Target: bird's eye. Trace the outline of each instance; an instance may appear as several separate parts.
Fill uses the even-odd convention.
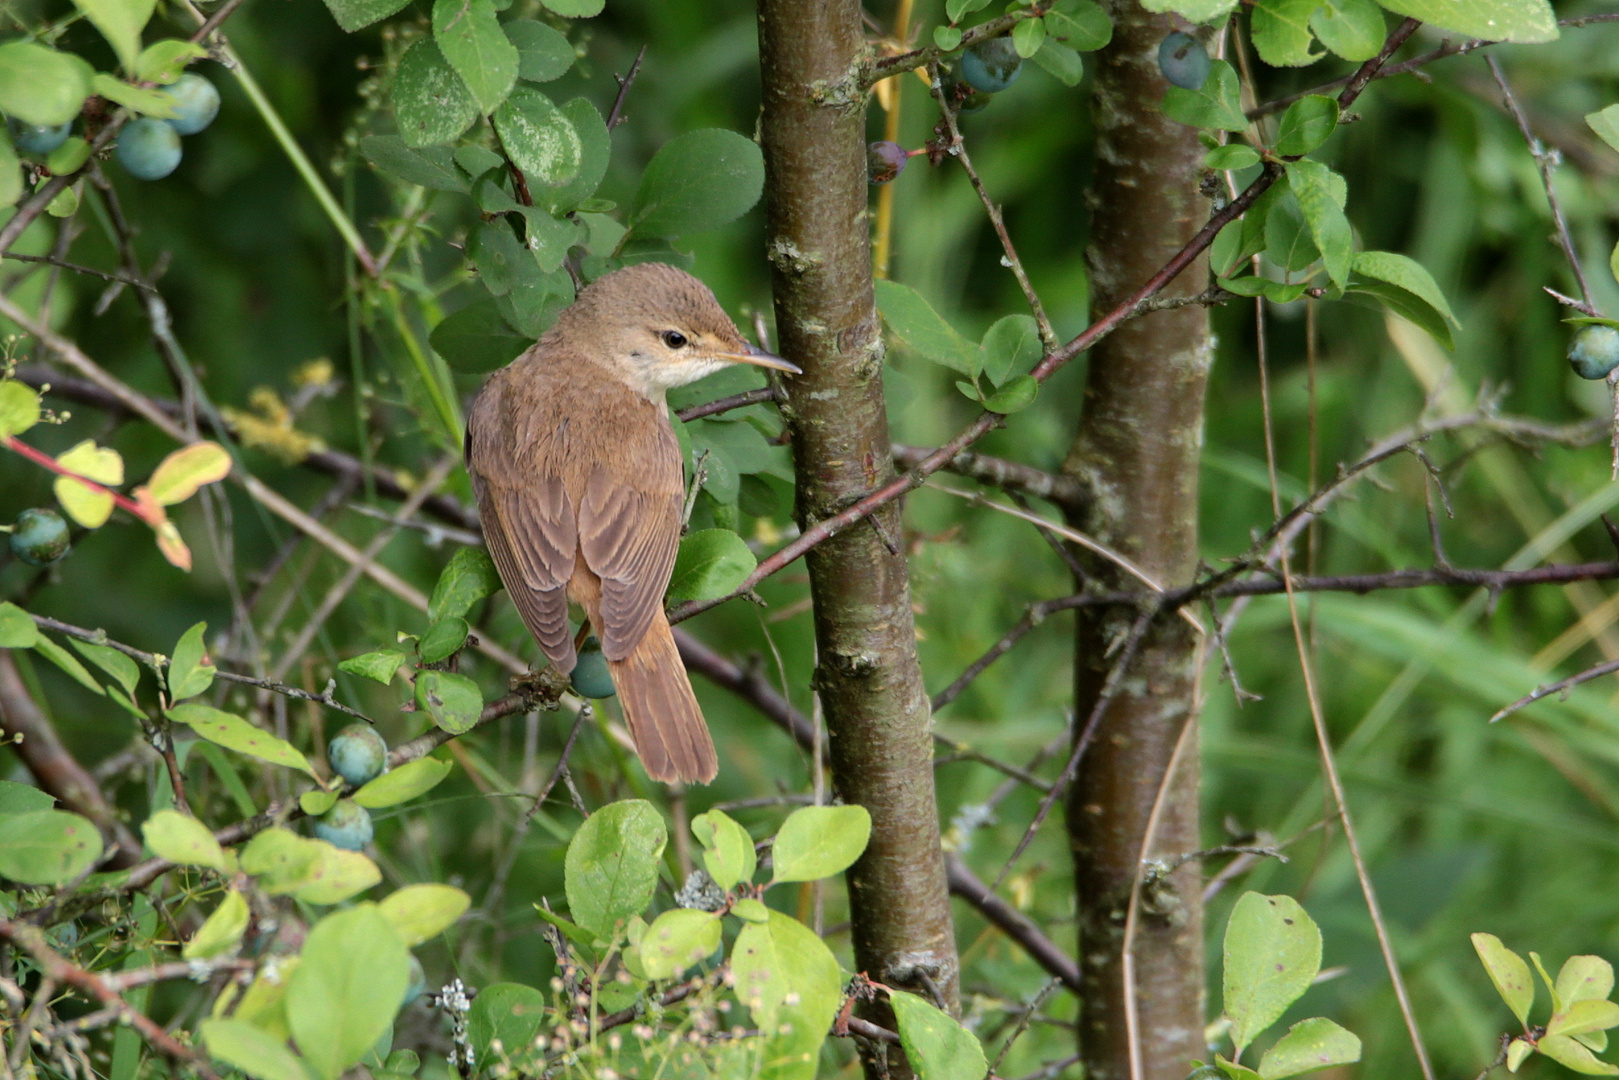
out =
[[[686,346],[688,342],[686,336],[675,330],[667,330],[662,333],[661,338],[664,344],[671,349],[680,349]]]

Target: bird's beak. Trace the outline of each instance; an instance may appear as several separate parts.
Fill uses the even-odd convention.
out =
[[[750,344],[745,353],[715,353],[716,358],[734,362],[746,363],[762,367],[778,370],[792,374],[802,374],[802,369],[782,358]]]

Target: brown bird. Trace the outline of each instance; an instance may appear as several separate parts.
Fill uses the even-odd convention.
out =
[[[602,646],[632,737],[649,776],[659,781],[709,782],[717,774],[716,752],[675,644],[663,604],[682,532],[683,459],[668,416],[665,393],[738,361],[798,374],[798,367],[747,344],[708,288],[686,272],[664,264],[640,264],[609,273],[585,288],[538,343],[488,380],[469,410],[465,450],[488,547],[506,589],[545,654],[560,672],[571,673],[577,659],[567,600],[581,605]]]

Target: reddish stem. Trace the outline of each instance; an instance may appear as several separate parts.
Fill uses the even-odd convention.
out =
[[[111,497],[116,505],[144,522],[155,525],[145,510],[132,499],[92,479],[67,469],[47,454],[22,442],[14,436],[6,436],[0,443],[14,452],[54,473],[77,481],[94,491]]]

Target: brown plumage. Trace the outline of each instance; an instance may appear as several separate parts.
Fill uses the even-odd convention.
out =
[[[684,476],[680,450],[668,418],[664,393],[737,361],[797,372],[795,366],[748,346],[707,287],[681,270],[661,264],[640,264],[605,275],[586,288],[535,346],[489,379],[469,410],[465,451],[489,550],[508,593],[547,657],[564,674],[577,662],[567,600],[580,604],[602,645],[633,739],[649,776],[660,781],[709,782],[717,773],[717,757],[662,607],[681,535]]]

